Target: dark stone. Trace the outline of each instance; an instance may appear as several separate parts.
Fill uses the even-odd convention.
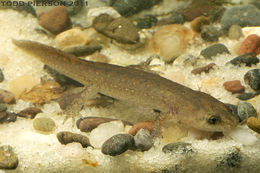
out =
[[[232,104],[226,103],[225,104],[232,113],[233,115],[237,115],[238,117],[237,106]]]
[[[102,49],[102,46],[101,46],[97,44],[91,44],[87,45],[83,45],[79,46],[68,47],[62,50],[64,51],[64,52],[72,54],[76,56],[85,56],[93,54],[93,53]]]
[[[119,155],[123,153],[129,149],[135,149],[135,147],[134,142],[135,144],[134,137],[132,135],[126,134],[118,134],[113,136],[103,143],[101,150],[103,154],[113,156]]]
[[[257,117],[257,113],[255,109],[250,103],[243,101],[244,102],[240,102],[238,105],[237,112],[238,110],[238,115],[240,122],[245,120],[250,117]]]
[[[246,64],[244,65],[251,67],[251,65],[259,63],[259,60],[254,54],[250,53],[246,53],[244,54],[239,56],[235,58],[228,62],[234,65],[239,66],[242,64]]]
[[[136,23],[137,22],[136,26],[141,29],[147,28],[151,28],[151,27],[156,25],[158,20],[157,19],[155,16],[151,15],[147,15],[142,18],[137,19]]]
[[[260,10],[255,7],[254,5],[248,4],[247,5],[243,5],[237,6],[230,8],[225,11],[223,16],[221,20],[222,29],[226,31],[230,28],[229,27],[233,25],[234,24],[240,25],[241,27],[248,26],[259,26],[260,24]]]
[[[81,11],[82,7],[85,6],[85,1],[83,0],[61,0],[62,3],[63,1],[66,5],[65,4],[68,14],[69,15],[71,16],[76,14]],[[73,3],[73,5],[70,4]]]
[[[148,9],[152,7],[152,6],[157,4],[161,2],[163,0],[115,0],[111,1],[110,5],[116,10],[123,16],[130,16],[139,12],[145,9]]]
[[[0,112],[4,112],[8,109],[7,108],[6,104],[0,103]]]
[[[4,78],[4,75],[1,69],[0,70],[0,82],[3,82]]]
[[[59,84],[63,86],[66,85],[71,85],[69,84],[80,87],[84,86],[84,85],[78,82],[73,79],[66,76],[53,69],[47,65],[44,65],[44,70],[53,77],[55,81],[59,83]]]
[[[14,94],[6,90],[2,89],[0,89],[0,103],[13,104],[16,102]]]
[[[250,92],[248,93],[243,93],[236,96],[238,99],[243,100],[247,100],[252,98],[260,94],[260,92]]]
[[[213,42],[219,41],[218,40],[219,38],[222,34],[220,30],[213,26],[207,25],[206,26],[202,26],[201,34],[201,38],[206,41]]]
[[[250,87],[255,90],[255,91],[260,90],[260,69],[251,69],[253,70],[249,70],[244,76],[244,80],[247,85],[248,83]]]
[[[69,143],[76,142],[81,144],[83,148],[87,148],[88,146],[92,146],[91,145],[88,138],[87,137],[80,134],[72,133],[67,131],[63,131],[63,132],[56,133],[58,134],[56,135],[60,143],[65,145]]]
[[[201,55],[206,58],[209,59],[212,57],[213,57],[219,54],[223,54],[225,53],[230,54],[230,53],[225,45],[223,44],[217,43],[219,44],[215,44],[208,47],[202,50],[200,54]]]
[[[17,114],[19,117],[28,118],[32,119],[35,118],[35,117],[37,114],[42,112],[41,109],[40,109],[36,107],[27,107],[29,108],[24,109]]]
[[[209,19],[212,23],[215,22],[220,22],[221,19],[226,9],[227,8],[221,7],[216,8],[212,9],[209,13]]]
[[[193,152],[193,151],[192,147],[190,143],[180,142],[176,142],[172,143],[165,145],[162,149],[163,152],[166,153],[175,153],[186,154],[192,152]]]
[[[14,152],[12,147],[8,145],[5,145],[0,147],[0,169],[15,169],[18,165],[19,161],[18,160],[17,154]]]
[[[14,113],[8,112],[0,112],[0,124],[3,123],[15,122],[17,117],[18,116]]]
[[[129,44],[134,44],[138,42],[139,40],[139,35],[136,28],[132,22],[126,18],[122,17],[117,18],[115,19],[110,16],[106,14],[101,14],[93,20],[93,27],[99,32],[105,35],[110,38],[115,40],[120,43]]]
[[[226,171],[223,172],[226,172],[227,167],[230,168],[240,168],[241,163],[242,161],[242,157],[239,151],[236,150],[230,153],[225,156],[224,157],[217,166],[218,169],[222,169]]]

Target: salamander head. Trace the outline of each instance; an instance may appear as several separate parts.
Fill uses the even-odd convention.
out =
[[[199,92],[199,97],[195,98],[197,99],[189,102],[193,102],[187,106],[178,118],[179,121],[186,126],[205,131],[228,131],[236,127],[239,123],[238,117],[232,113],[230,109],[223,103],[219,101],[213,97],[205,93]]]

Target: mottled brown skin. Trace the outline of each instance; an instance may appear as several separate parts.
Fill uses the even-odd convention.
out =
[[[33,55],[47,65],[87,86],[88,90],[87,96],[98,92],[111,97],[121,100],[131,102],[137,105],[140,105],[161,111],[161,122],[166,122],[166,124],[176,123],[181,124],[186,127],[189,127],[207,131],[223,131],[231,129],[238,125],[238,118],[221,102],[206,93],[196,91],[174,82],[155,74],[136,69],[103,63],[86,61],[77,58],[52,47],[31,41],[23,40],[13,40],[13,43],[20,48]],[[213,118],[213,121],[209,121],[213,115],[218,118]]]

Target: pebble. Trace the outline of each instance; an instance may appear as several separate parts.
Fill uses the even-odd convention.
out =
[[[162,149],[163,152],[166,153],[175,153],[186,154],[192,152],[193,152],[192,145],[190,143],[180,142],[175,142],[173,143],[172,143],[165,145]]]
[[[209,15],[209,19],[211,23],[215,22],[219,23],[226,9],[225,7],[219,6],[221,7],[212,8],[214,9],[210,10]]]
[[[191,24],[190,25],[193,31],[198,32],[200,32],[203,25],[208,25],[210,22],[208,18],[209,17],[204,16],[200,16],[192,20]]]
[[[128,132],[128,134],[130,134],[134,136],[137,134],[140,129],[143,129],[141,128],[148,130],[151,134],[152,132],[154,127],[152,122],[148,122],[149,121],[145,122],[141,122],[134,124],[134,125]]]
[[[107,14],[109,16],[113,18],[118,18],[122,16],[115,10],[115,9],[111,7],[103,6],[104,7],[93,8],[89,9],[87,17],[90,22],[93,23],[93,20],[99,16],[103,14]]]
[[[230,8],[225,11],[221,19],[221,21],[222,29],[228,31],[229,27],[235,24],[242,26],[240,27],[249,26],[259,26],[260,24],[260,10],[258,9],[254,6],[250,4],[245,5],[235,6]]]
[[[35,104],[40,104],[40,105],[52,100],[57,99],[60,97],[63,92],[65,88],[66,87],[62,87],[60,84],[53,80],[48,80],[50,81],[42,81],[42,83],[35,86],[32,89],[21,94],[20,99],[25,100],[23,101],[28,101]]]
[[[260,119],[259,119],[255,117],[249,117],[247,120],[247,126],[254,131],[260,134]]]
[[[16,102],[14,94],[6,90],[2,89],[0,89],[0,103],[13,104]]]
[[[65,145],[69,143],[76,142],[81,144],[83,148],[87,148],[88,146],[92,146],[91,145],[88,138],[87,137],[80,134],[72,133],[67,131],[63,131],[56,134],[56,135],[60,143]]]
[[[39,25],[40,25],[44,28],[50,32],[54,34],[58,34],[66,30],[71,28],[72,26],[70,19],[67,13],[66,7],[62,6],[58,6],[50,10],[45,13],[39,15],[38,19]]]
[[[132,15],[137,13],[145,9],[148,9],[162,1],[163,0],[141,0],[143,1],[137,0],[112,0],[114,1],[110,1],[110,5],[116,10],[123,16],[132,16]]]
[[[236,105],[225,103],[225,104],[229,109],[232,113],[233,115],[237,115],[238,117],[237,106]]]
[[[211,69],[216,65],[215,63],[211,63],[205,66],[196,68],[191,71],[191,73],[197,75],[195,74],[199,74],[203,72],[208,73],[210,70]]]
[[[214,1],[202,0],[193,0],[189,5],[183,12],[182,14],[186,22],[187,21],[191,21],[197,17],[204,15],[204,16],[208,16],[211,10],[214,10],[212,9],[216,8],[216,3],[215,5]]]
[[[185,53],[189,42],[192,38],[193,34],[191,30],[184,26],[177,24],[170,24],[172,25],[167,25],[161,26],[159,30],[155,32],[150,41],[150,47],[154,53],[159,54],[159,55],[164,61],[169,62],[170,62],[175,59],[179,56]]]
[[[235,80],[231,81],[227,81],[223,83],[224,88],[228,91],[232,92],[233,93],[240,93],[244,92],[245,89],[244,86],[242,86],[241,82],[238,80]]]
[[[135,145],[136,148],[141,150],[142,151],[148,151],[153,145],[153,138],[149,131],[147,129],[141,128],[143,129],[140,129],[134,137]]]
[[[0,112],[4,112],[8,109],[7,108],[6,104],[0,103]]]
[[[249,85],[253,90],[258,91],[260,88],[260,69],[254,69],[250,70],[244,75],[244,79],[245,83]]]
[[[254,54],[250,53],[247,53],[243,54],[235,58],[228,62],[230,63],[237,66],[241,66],[241,64],[245,64],[245,65],[250,67],[254,64],[260,63],[259,62],[259,60]]]
[[[42,117],[34,119],[33,124],[34,129],[38,130],[39,131],[46,132],[50,132],[54,130],[55,126],[56,126],[54,121],[50,118],[45,117]]]
[[[4,123],[15,122],[17,117],[18,116],[14,113],[10,112],[0,112],[0,123]]]
[[[19,117],[34,119],[37,114],[42,112],[41,109],[40,109],[36,107],[29,107],[27,108],[26,108],[21,111],[17,114]]]
[[[18,159],[17,155],[14,151],[12,147],[8,145],[2,145],[4,146],[0,146],[0,169],[16,169],[16,166],[17,168],[19,162]]]
[[[139,35],[135,26],[131,21],[126,18],[122,17],[116,18],[115,19],[110,16],[106,14],[101,14],[100,16],[96,17],[93,21],[93,27],[99,32],[107,36],[108,37],[117,41],[120,43],[130,44],[134,44],[138,42],[139,40]]]
[[[0,82],[3,82],[4,80],[4,75],[1,69],[0,70]]]
[[[52,76],[54,80],[60,84],[61,86],[68,85],[73,85],[79,87],[83,87],[84,85],[78,82],[73,79],[66,76],[62,74],[57,71],[46,65],[44,65],[43,69],[50,75]]]
[[[100,51],[102,48],[102,46],[98,44],[91,44],[91,43],[88,45],[84,45],[74,46],[68,47],[62,50],[64,51],[64,52],[72,54],[76,56],[85,56],[90,55],[97,51]]]
[[[91,41],[91,39],[85,32],[78,28],[73,28],[68,30],[67,30],[57,35],[56,34],[55,40],[55,44],[56,42],[57,47],[64,49],[64,48],[73,46],[77,46],[81,45],[81,46],[89,44]]]
[[[242,157],[240,151],[238,149],[232,150],[235,150],[231,152],[226,154],[224,157],[217,166],[218,169],[223,169],[223,173],[224,172],[228,169],[226,168],[227,166],[229,170],[231,168],[235,169],[233,168],[237,168],[239,169],[241,165],[242,161]]]
[[[141,29],[147,28],[151,28],[151,27],[156,25],[158,20],[157,19],[155,16],[151,15],[147,15],[143,17],[136,20],[136,24],[137,22],[136,26]]]
[[[247,100],[253,98],[258,95],[260,94],[260,92],[251,92],[247,93],[243,93],[236,96],[238,99],[243,100]]]
[[[184,19],[182,15],[178,13],[173,13],[175,14],[171,14],[173,15],[167,18],[160,19],[157,23],[157,26],[165,25],[174,24],[182,24],[184,23]]]
[[[206,41],[213,42],[219,41],[218,40],[221,35],[222,35],[221,31],[217,28],[213,26],[207,25],[205,26],[203,26],[201,30],[201,38]]]
[[[259,36],[255,34],[250,34],[252,35],[248,35],[244,41],[242,43],[238,52],[238,55],[242,55],[246,53],[251,53],[255,55],[258,55],[260,52],[260,36]]]
[[[200,56],[201,55],[206,58],[208,59],[212,59],[211,58],[218,55],[219,54],[230,54],[229,50],[227,48],[224,44],[218,43],[213,45],[212,45],[204,49],[200,52]]]
[[[231,26],[228,31],[228,36],[229,38],[234,40],[238,40],[243,36],[242,27],[238,25],[235,24]]]
[[[126,134],[119,134],[115,135],[110,138],[103,143],[101,150],[103,154],[113,156],[119,155],[123,153],[129,149],[135,149],[134,142],[135,144],[134,137],[132,135]]]
[[[250,117],[257,117],[257,113],[254,107],[250,103],[243,101],[242,103],[241,101],[238,105],[237,112],[238,110],[238,115],[240,122],[245,120]]]
[[[79,131],[86,132],[90,132],[94,129],[96,128],[101,124],[106,123],[112,121],[119,121],[116,119],[101,117],[84,117],[79,119],[78,119],[76,123],[77,127],[81,130]],[[133,125],[130,123],[125,121],[121,121],[125,124],[123,125]]]
[[[68,15],[69,15],[71,16],[76,14],[81,11],[81,10],[84,5],[84,0],[61,0],[61,2],[64,2],[68,5],[65,5],[67,10]],[[74,3],[73,4],[73,5],[70,4]]]

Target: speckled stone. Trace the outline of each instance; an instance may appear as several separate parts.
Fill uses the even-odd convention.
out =
[[[208,47],[202,50],[200,54],[201,55],[206,58],[209,59],[213,57],[218,55],[219,54],[230,54],[229,50],[227,48],[224,44],[218,43],[219,44],[215,44]]]
[[[241,27],[248,26],[260,26],[260,10],[258,9],[254,6],[250,4],[245,5],[235,6],[230,8],[225,11],[221,20],[221,24],[223,29],[227,31],[231,25],[232,26],[234,24],[240,25]]]
[[[259,63],[259,60],[254,54],[250,53],[246,53],[244,54],[239,56],[235,58],[228,62],[230,63],[237,66],[240,66],[244,64],[247,66],[251,67],[254,63],[255,64]]]
[[[153,145],[153,138],[149,131],[146,129],[142,129],[144,128],[140,129],[134,137],[135,144],[136,148],[141,150],[142,151],[146,151],[150,149]]]
[[[54,130],[55,126],[56,126],[54,121],[50,118],[43,117],[39,118],[34,119],[33,124],[34,129],[44,132],[50,132]]]
[[[166,153],[177,153],[184,154],[188,153],[193,152],[192,145],[190,143],[180,142],[175,142],[173,143],[172,143],[165,145],[162,149],[163,152]]]
[[[135,148],[134,143],[135,143],[134,138],[132,135],[126,134],[118,134],[113,136],[103,143],[101,150],[103,154],[113,156],[119,155],[123,153],[129,149],[133,149]]]
[[[238,113],[238,114],[240,121],[243,121],[250,117],[257,117],[257,113],[254,107],[250,103],[246,102],[242,101],[244,102],[240,102],[238,105],[238,109],[237,107]]]
[[[0,146],[0,169],[15,169],[18,165],[18,161],[19,163],[18,159],[17,154],[14,152],[12,147],[8,145],[3,145],[5,146]]]
[[[217,28],[213,26],[209,25],[208,26],[206,25],[207,26],[202,26],[201,33],[201,38],[206,41],[213,42],[219,41],[218,40],[219,38],[222,34],[221,30],[220,30]]]
[[[139,12],[145,9],[151,8],[153,5],[157,4],[163,0],[112,0],[111,2],[110,0],[110,5],[116,10],[123,16],[130,16]]]
[[[7,106],[5,104],[1,103],[0,104],[0,112],[3,112],[7,110]]]
[[[0,70],[0,82],[3,82],[4,80],[4,75],[1,69]]]
[[[227,170],[227,166],[229,168],[239,168],[241,165],[242,161],[242,157],[240,151],[236,149],[232,149],[235,150],[229,153],[225,154],[225,156],[223,156],[223,158],[217,166],[218,169],[223,169],[223,173],[224,172]]]
[[[247,93],[243,93],[236,96],[238,99],[243,100],[247,100],[252,98],[260,94],[260,92],[249,92]]]
[[[251,69],[253,70],[249,70],[244,76],[244,79],[245,83],[249,85],[250,87],[256,91],[260,89],[260,69]]]
[[[136,20],[137,23],[136,26],[141,29],[147,28],[151,28],[151,27],[156,25],[158,20],[157,19],[155,16],[151,15],[147,15],[143,17]]]
[[[138,42],[139,40],[139,35],[136,28],[132,22],[128,19],[123,17],[115,18],[115,19],[110,16],[107,14],[101,14],[93,20],[93,27],[99,32],[105,35],[110,38],[115,40],[120,43],[129,44],[134,44]]]
[[[87,137],[80,134],[72,133],[67,131],[63,131],[56,134],[57,138],[61,144],[65,144],[65,145],[69,143],[76,142],[80,143],[81,144],[83,148],[87,148],[88,146],[92,146],[91,145],[88,138]]]

